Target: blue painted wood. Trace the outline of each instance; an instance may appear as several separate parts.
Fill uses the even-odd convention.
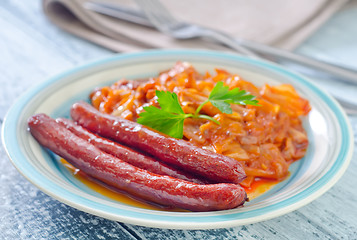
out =
[[[1,146],[0,156],[0,239],[153,239],[158,240],[165,239],[357,239],[357,197],[355,172],[357,172],[357,154],[356,149],[349,168],[339,182],[320,198],[292,213],[264,222],[225,229],[191,231],[156,229],[131,225],[108,220],[85,213],[65,205],[44,194],[21,176],[11,164]],[[91,60],[112,55],[112,52],[82,40],[64,32],[50,23],[42,13],[39,0],[31,1],[1,0],[0,5],[0,119],[2,121],[9,107],[19,95],[32,85],[58,73]],[[301,53],[344,64],[357,68],[357,31],[355,23],[357,22],[357,7],[341,11],[329,21],[314,35],[296,50]],[[357,140],[357,116],[349,116],[350,120]]]

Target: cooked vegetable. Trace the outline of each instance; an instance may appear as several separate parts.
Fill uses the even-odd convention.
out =
[[[210,120],[218,124],[221,124],[217,120],[210,116],[198,113],[206,103],[210,102],[222,112],[231,114],[232,110],[229,104],[258,105],[258,100],[253,100],[255,96],[247,94],[245,90],[240,90],[236,88],[229,91],[228,86],[223,86],[223,82],[218,82],[210,94],[207,100],[199,105],[194,114],[185,114],[181,107],[176,94],[166,91],[156,91],[157,100],[161,108],[161,109],[151,106],[144,107],[144,112],[140,113],[137,122],[150,127],[175,138],[183,138],[183,132],[184,120],[187,118],[200,118]]]
[[[247,187],[258,178],[264,178],[276,180],[281,180],[288,176],[288,169],[290,164],[304,156],[309,142],[302,124],[302,118],[308,114],[311,108],[308,101],[301,96],[291,85],[287,84],[273,86],[266,84],[258,86],[241,78],[239,75],[230,73],[222,69],[217,69],[212,73],[199,73],[191,64],[179,62],[172,68],[144,81],[131,81],[122,79],[112,85],[95,90],[91,95],[91,102],[99,111],[117,116],[136,122],[146,107],[154,107],[166,110],[166,106],[162,107],[158,97],[156,91],[175,93],[182,110],[178,110],[178,106],[174,106],[173,117],[178,119],[171,120],[178,125],[183,124],[183,139],[190,142],[199,147],[234,158],[241,163],[248,177],[241,184]],[[252,105],[232,104],[228,101],[222,100],[220,96],[231,95],[227,89],[234,93],[235,89],[244,90],[248,93],[257,97],[253,100],[259,101],[259,105]],[[183,120],[182,114],[186,114],[206,116],[207,119],[187,117]],[[164,129],[171,124],[170,120],[167,124],[162,124]],[[180,126],[175,126],[174,132],[179,132]],[[214,87],[223,90],[215,92]],[[166,112],[161,118],[167,118]],[[214,123],[212,119],[220,123]],[[181,133],[176,136],[181,137]]]

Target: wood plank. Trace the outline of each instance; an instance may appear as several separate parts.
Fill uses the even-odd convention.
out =
[[[18,173],[7,158],[3,148],[0,148],[0,223],[0,239],[152,239],[275,239],[355,239],[357,234],[357,195],[355,189],[356,184],[357,156],[356,150],[350,166],[343,177],[333,188],[318,199],[296,211],[271,220],[259,223],[225,229],[205,230],[176,230],[156,229],[131,225],[108,220],[88,214],[67,206],[41,192]],[[0,123],[9,107],[19,95],[34,84],[43,81],[53,75],[92,60],[112,55],[112,52],[77,38],[62,31],[49,22],[42,13],[40,1],[2,0],[0,4],[0,84],[1,88],[0,101]],[[321,50],[316,42],[312,41],[304,47],[317,54]],[[357,143],[357,117],[349,117],[353,124]]]

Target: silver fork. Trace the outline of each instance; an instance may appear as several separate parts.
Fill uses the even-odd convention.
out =
[[[159,1],[145,0],[134,0],[142,9],[150,20],[158,30],[171,36],[177,39],[205,38],[221,43],[245,55],[252,57],[257,57],[257,55],[243,46],[233,38],[226,34],[225,33],[196,25],[183,22],[178,20],[172,16],[169,12]]]
[[[337,79],[353,84],[357,84],[357,71],[347,68],[323,62],[286,51],[265,45],[231,37],[221,32],[185,22],[178,20],[157,0],[134,0],[141,8],[150,22],[160,31],[177,39],[186,39],[202,37],[209,38],[224,44],[246,55],[257,58],[262,57],[276,62],[291,63],[308,68],[304,71],[311,69],[319,71],[322,75],[331,77]]]

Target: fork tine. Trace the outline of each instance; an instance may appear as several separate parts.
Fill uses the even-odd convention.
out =
[[[167,30],[165,29],[160,29],[161,28],[163,27],[163,23],[171,25],[176,24],[179,22],[173,17],[162,3],[157,0],[135,0],[138,5],[140,6],[147,16],[154,24],[158,29],[163,30]]]
[[[256,56],[256,54],[248,50],[243,47],[232,38],[221,32],[202,27],[192,24],[187,24],[176,19],[158,0],[135,0],[145,13],[152,24],[160,31],[176,38],[181,39],[185,39],[201,37],[209,37],[217,41],[229,46],[234,49],[246,55],[251,56]]]
[[[155,9],[157,9],[157,11],[159,14],[165,21],[173,23],[174,22],[176,22],[176,19],[171,15],[166,7],[158,0],[148,0],[148,2],[150,2],[152,7]]]
[[[153,18],[158,19],[156,20],[162,23],[163,22],[168,22],[169,19],[165,13],[166,12],[162,10],[162,5],[156,3],[158,3],[158,2],[147,0],[146,3],[147,8],[143,10],[145,11],[146,9],[146,14],[150,15]]]

